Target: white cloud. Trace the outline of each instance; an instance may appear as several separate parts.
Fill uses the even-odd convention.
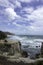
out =
[[[0,0],[0,5],[3,6],[7,7],[9,4],[10,3],[6,0],[2,0],[4,1]]]
[[[39,7],[41,8],[38,8],[31,13],[31,15],[27,14],[24,16],[26,16],[28,20],[33,20],[35,22],[39,22],[37,23],[42,22],[43,22],[43,7]]]
[[[17,0],[13,1],[15,0],[0,0],[0,6],[6,7],[10,7],[14,8],[18,7],[22,7],[21,4],[22,3]]]
[[[12,23],[13,26],[12,27],[14,26],[13,30],[16,31],[16,33],[19,33],[19,34],[22,33],[22,34],[24,33],[24,34],[27,34],[28,33],[28,34],[42,34],[43,31],[43,6],[40,7],[40,6],[39,7],[38,6],[36,10],[33,9],[32,7],[25,7],[23,10],[20,11],[20,13],[25,11],[27,14],[21,14],[27,17],[25,18],[19,16],[19,15],[17,15],[17,13],[15,11],[14,8],[16,8],[16,7],[23,7],[21,6],[21,2],[29,3],[33,1],[35,1],[35,0],[15,0],[15,1],[14,0],[0,0],[0,6],[3,6],[6,7],[5,11],[2,11],[0,10],[2,14],[4,13],[4,16],[6,16],[7,19],[8,19],[8,21],[5,19],[5,21],[7,21],[8,24],[10,28],[11,25],[9,21],[9,19]],[[19,24],[19,23],[17,24],[17,22],[14,19],[16,19],[17,21],[20,21],[21,23],[23,22],[23,25],[22,24]],[[31,25],[28,25],[29,26],[25,25],[26,24],[30,23]],[[32,23],[32,22],[29,22],[30,20],[35,21]],[[25,21],[27,22],[28,21],[28,23],[25,23]],[[0,18],[1,21],[2,19],[4,20],[3,18],[2,19]],[[14,22],[12,22],[12,20],[14,20]],[[39,0],[36,0],[36,1],[39,1]],[[16,26],[16,29],[15,29],[15,26]],[[29,13],[31,14],[29,15]],[[12,30],[11,28],[10,30]],[[6,27],[6,26],[5,26]],[[7,28],[6,29],[7,29]],[[22,30],[22,31],[21,30]]]
[[[21,17],[17,15],[13,8],[6,8],[5,10],[5,14],[8,18],[9,19],[13,20],[13,19]]]
[[[30,15],[33,11],[34,10],[33,7],[26,7],[21,11],[25,11],[28,15],[30,12]]]
[[[14,6],[14,8],[18,7],[22,7],[21,4],[22,3],[18,1],[20,0],[9,0],[9,2],[11,2]]]
[[[20,7],[22,7],[20,2],[16,0],[15,2],[15,6],[18,7],[22,8]]]
[[[28,32],[26,33],[31,34],[43,34],[42,31],[43,33],[43,7],[41,7],[37,8],[37,9],[32,11],[31,14],[32,15],[26,14],[26,16],[28,21],[30,20],[35,21],[33,23],[31,22],[29,23],[32,25],[28,26],[22,26],[24,25],[20,26],[20,28],[20,29],[25,30],[25,34],[27,30]],[[19,27],[19,25],[17,23],[15,24]],[[26,12],[28,12],[27,10]],[[24,20],[25,20],[25,19],[24,18]]]
[[[14,5],[13,4],[8,1],[10,0],[0,0],[0,6],[6,7],[10,7],[14,8]]]
[[[20,25],[15,22],[12,23],[12,24],[17,26],[20,27],[22,26]]]
[[[13,1],[14,3],[14,4],[11,2],[12,0],[11,1],[9,0],[0,0],[0,6],[5,7],[7,8],[4,9],[3,7],[3,10],[0,10],[0,14],[5,16],[0,16],[0,20],[3,20],[1,19],[5,18],[4,22],[6,20],[7,21],[9,21],[7,22],[14,20],[12,19],[20,18],[19,14],[18,16],[17,14],[14,10],[14,8],[19,7],[21,7],[21,3],[19,1],[15,1],[13,0]]]
[[[27,29],[25,30],[29,32],[27,33],[33,34],[43,34],[43,7],[41,7],[37,8],[37,9],[32,11],[31,14],[32,15],[26,14],[25,15],[27,19],[28,20],[32,20],[34,22],[30,22],[31,25],[30,26],[26,26]],[[28,11],[27,10],[27,12],[28,12]],[[31,32],[32,33],[30,33],[30,32]]]

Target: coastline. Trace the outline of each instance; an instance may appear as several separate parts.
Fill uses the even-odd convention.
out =
[[[0,58],[2,58],[2,59],[0,59],[0,65],[43,65],[43,58],[41,58],[34,60],[34,62],[33,61],[32,62],[29,62],[29,60],[26,60],[26,58],[24,58],[25,60],[24,62],[23,59],[20,60],[20,59],[17,60],[16,58],[14,61],[7,60],[5,57],[0,57]],[[28,62],[25,62],[25,61],[28,61]],[[19,60],[19,61],[18,61]]]
[[[18,52],[19,46],[14,44],[19,44],[19,41],[15,40],[17,41],[8,41],[7,44],[11,44],[12,45],[13,43],[15,48],[16,46],[15,51],[17,51],[14,56],[7,56],[4,54],[5,55],[0,55],[0,65],[39,65],[37,64],[42,65],[43,65],[43,58],[35,59],[31,59],[28,57],[26,58],[22,57],[20,51],[18,54]],[[4,42],[3,41],[3,43],[4,43]],[[20,56],[19,54],[20,53]]]

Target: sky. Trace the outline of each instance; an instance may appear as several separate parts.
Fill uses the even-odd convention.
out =
[[[43,0],[0,0],[0,30],[5,31],[11,32],[16,34],[25,35],[43,35]]]

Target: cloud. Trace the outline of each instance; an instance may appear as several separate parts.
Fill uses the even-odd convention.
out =
[[[25,15],[26,17],[25,19],[27,19],[29,24],[30,23],[30,26],[29,25],[25,27],[25,30],[29,32],[27,32],[28,34],[35,34],[35,35],[39,35],[40,34],[40,35],[43,34],[43,7],[42,6],[38,8],[36,10],[33,10],[33,12],[31,12],[31,14],[29,15],[29,14],[27,14]],[[30,19],[31,21],[29,22]],[[33,21],[33,22],[32,22]]]
[[[15,22],[14,22],[11,24],[18,26],[16,27],[21,27],[21,25],[20,25]]]
[[[43,7],[41,7],[37,9],[31,14],[33,15],[29,16],[34,20],[39,21],[43,21]],[[33,16],[33,17],[32,18],[32,16]]]
[[[22,12],[26,12],[27,14],[31,14],[33,12],[34,8],[32,7],[24,7],[22,11]]]
[[[11,21],[14,19],[21,17],[18,15],[17,14],[15,11],[16,6],[17,7],[21,7],[21,3],[19,1],[15,1],[13,0],[14,3],[12,3],[12,0],[0,0],[0,15],[1,13],[0,20],[1,20],[5,18],[6,19],[2,21],[6,21],[5,20],[10,22]],[[5,7],[5,8],[4,9],[4,7]]]
[[[0,0],[0,23],[2,23],[2,27],[1,24],[0,24],[0,27],[3,30],[3,28],[5,28],[5,30],[12,31],[15,32],[16,34],[38,34],[39,33],[39,34],[43,34],[42,32],[43,32],[43,5],[40,5],[38,6],[34,9],[35,6],[33,4],[35,4],[34,2],[36,2],[37,1],[38,2],[39,0]],[[22,3],[26,3],[24,4],[25,7],[22,6],[23,4]],[[25,5],[29,4],[28,6]],[[33,6],[30,6],[32,4]],[[38,4],[36,3],[36,5]],[[4,24],[6,22],[6,24]],[[5,26],[3,27],[3,25]],[[17,11],[16,11],[17,8]],[[4,8],[4,7],[6,7]],[[21,31],[21,30],[23,30]],[[31,3],[31,4],[30,4]],[[33,4],[32,3],[33,3]],[[2,7],[2,8],[1,8]],[[13,30],[14,30],[14,31]]]
[[[16,0],[15,2],[15,6],[18,7],[22,8],[20,7],[22,7],[20,2]]]
[[[15,11],[13,10],[15,9],[10,8],[6,8],[5,11],[7,17],[12,20],[16,18],[17,17],[18,17]]]
[[[13,4],[8,1],[10,0],[0,0],[0,6],[7,7],[12,7],[13,9],[14,5]]]
[[[31,12],[30,16],[29,14],[25,14],[25,16],[26,16],[28,20],[33,20],[34,22],[37,21],[35,22],[39,21],[43,21],[43,7],[40,7],[35,10],[32,11],[34,12]]]
[[[17,0],[13,1],[15,0],[0,0],[0,6],[6,7],[10,7],[14,8],[18,7],[22,7],[20,2]]]
[[[28,3],[29,2],[34,1],[32,0],[19,0],[19,1]]]
[[[16,1],[12,0],[10,0],[8,1],[14,5],[14,8],[19,7],[21,8],[22,6],[21,7],[21,2],[18,1],[20,0],[14,0]]]
[[[23,15],[27,17],[24,19],[31,20],[31,21],[27,23],[30,23],[30,27],[29,25],[25,27],[27,28],[24,30],[28,31],[29,34],[39,34],[43,34],[42,31],[43,33],[43,6],[41,6],[35,10],[33,10],[29,16],[29,14],[25,14]],[[26,12],[28,12],[27,10]],[[33,22],[32,23],[32,21],[33,21]],[[31,32],[32,33],[30,33],[30,32]]]
[[[38,0],[18,0],[22,2],[28,3],[36,1],[40,1]]]
[[[10,7],[8,8],[3,9],[5,10],[0,10],[1,14],[0,12],[1,17],[0,15],[0,21],[5,22],[12,22],[12,20],[14,20],[18,18],[19,20],[20,16],[18,15],[17,14],[14,10],[14,9]]]

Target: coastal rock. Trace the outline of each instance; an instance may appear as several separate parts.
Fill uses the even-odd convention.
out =
[[[43,57],[43,43],[42,41],[41,50],[41,57]]]

